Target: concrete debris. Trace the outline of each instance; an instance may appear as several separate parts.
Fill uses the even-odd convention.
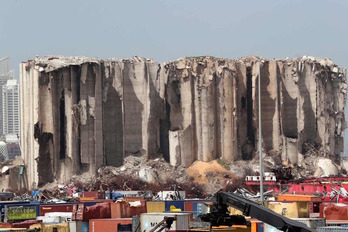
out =
[[[234,193],[244,197],[244,198],[252,200],[257,202],[261,201],[261,194],[259,192],[257,193],[256,194],[251,192],[245,188],[238,188]],[[274,199],[273,191],[271,190],[263,193],[263,199],[265,200],[269,200]]]
[[[4,162],[0,163],[0,171],[1,169],[0,178],[0,191],[4,192],[5,191],[17,191],[28,186],[28,181],[24,166],[24,160],[19,157],[15,157],[17,158],[13,160],[8,160]]]
[[[173,171],[159,174],[157,168],[138,167],[127,164],[127,156],[137,154],[142,156],[145,161],[153,161],[161,155],[166,163],[176,167],[188,168],[195,161],[209,162],[220,158],[239,175],[246,166],[236,167],[240,163],[252,164],[249,169],[257,170],[255,155],[260,141],[258,137],[258,78],[262,78],[261,85],[262,144],[266,163],[274,165],[285,161],[295,166],[307,165],[306,160],[313,148],[319,152],[315,155],[336,161],[336,157],[343,151],[343,139],[342,132],[345,128],[344,113],[347,87],[346,80],[346,69],[339,68],[331,60],[305,56],[297,59],[275,60],[253,57],[234,59],[220,59],[212,57],[193,57],[160,64],[150,59],[138,57],[120,60],[113,59],[105,60],[82,57],[38,57],[21,65],[20,73],[21,89],[21,112],[31,117],[22,117],[22,150],[27,172],[28,184],[41,186],[49,182],[65,183],[75,174],[86,171],[94,176],[98,169],[118,173],[133,169],[146,182],[159,183],[173,177]],[[113,169],[105,166],[122,167],[126,170]],[[309,170],[314,164],[308,164]]]
[[[315,177],[322,177],[337,176],[338,174],[338,168],[330,159],[326,158],[319,158],[317,161],[315,166],[316,170],[314,174]]]

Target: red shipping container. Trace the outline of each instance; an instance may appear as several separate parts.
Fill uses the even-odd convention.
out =
[[[82,192],[80,196],[81,198],[94,199],[105,199],[105,194],[104,192],[94,191],[92,192]]]
[[[110,203],[111,214],[111,218],[128,218],[127,211],[127,209],[125,208],[129,207],[129,204],[127,202],[123,201],[120,202]]]
[[[41,205],[40,208],[40,216],[44,216],[46,214],[44,213],[53,212],[73,212],[73,208],[74,204],[53,204],[51,205]]]
[[[141,213],[145,213],[147,212],[146,205],[146,201],[142,200],[139,206],[131,206],[128,202],[124,201],[112,203],[110,204],[111,212],[111,218],[130,218],[133,216],[140,215]]]
[[[348,220],[348,206],[347,204],[339,203],[322,203],[320,206],[320,217],[325,217],[327,221],[328,220]]]
[[[12,228],[26,228],[26,229],[28,228],[32,225],[37,224],[42,222],[42,220],[27,220],[25,221],[16,223],[12,223]]]
[[[184,202],[184,211],[187,212],[193,212],[193,202],[191,201],[187,201],[189,202]]]
[[[114,219],[91,219],[89,222],[89,231],[92,232],[116,232],[119,224],[124,225],[131,225],[132,223],[132,218],[116,218]]]
[[[85,205],[83,204],[77,204],[73,206],[72,219],[74,221],[83,221],[83,216]]]
[[[89,221],[87,220],[94,219],[107,218],[111,218],[111,216],[110,203],[106,202],[107,203],[99,203],[95,205],[89,207],[85,207],[84,204],[77,204],[79,205],[73,207],[72,220]]]

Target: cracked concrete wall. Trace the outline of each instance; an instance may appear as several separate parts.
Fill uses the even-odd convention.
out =
[[[310,57],[281,60],[269,60],[250,57],[233,60],[208,57],[185,58],[160,64],[149,59],[137,57],[121,60],[104,60],[82,57],[38,57],[20,65],[22,125],[22,143],[23,157],[28,168],[28,182],[39,184],[52,181],[64,182],[70,176],[80,170],[95,173],[98,168],[105,165],[118,166],[122,165],[124,157],[130,154],[144,155],[148,159],[156,158],[158,154],[163,154],[164,158],[173,165],[190,166],[194,160],[210,161],[219,158],[229,162],[244,159],[251,159],[257,150],[260,139],[258,135],[258,78],[261,78],[261,99],[262,145],[265,152],[278,153],[282,160],[297,163],[300,156],[306,153],[306,143],[320,148],[321,155],[334,159],[343,149],[343,141],[342,132],[345,127],[344,113],[347,85],[345,80],[346,70],[338,67],[330,60]],[[41,173],[42,166],[50,167],[48,173]]]

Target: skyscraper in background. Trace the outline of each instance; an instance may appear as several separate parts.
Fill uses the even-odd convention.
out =
[[[11,134],[18,135],[19,137],[20,131],[20,116],[19,93],[19,85],[16,80],[8,80],[6,84],[2,86],[2,97],[3,119],[3,134],[8,135],[6,134]]]
[[[2,89],[3,91],[3,86],[6,85],[8,80],[10,80],[14,79],[14,70],[10,70],[10,61],[9,57],[5,57],[0,59],[0,104],[1,102],[0,109],[0,135],[4,135],[5,134],[3,126],[4,126],[3,123],[4,122],[3,117],[4,113],[3,102],[3,96]]]

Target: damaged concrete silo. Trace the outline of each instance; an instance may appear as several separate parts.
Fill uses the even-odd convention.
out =
[[[306,143],[318,147],[324,156],[334,158],[343,151],[344,108],[346,97],[346,70],[339,68],[327,59],[317,59],[309,57],[283,60],[269,60],[252,57],[233,60],[208,57],[184,58],[176,61],[159,64],[152,60],[138,57],[124,60],[105,60],[80,57],[39,57],[20,65],[22,125],[22,143],[23,157],[27,166],[29,183],[43,184],[55,180],[62,183],[79,170],[95,173],[98,168],[105,165],[121,166],[126,155],[135,153],[143,155],[150,159],[160,153],[173,165],[190,166],[194,160],[210,161],[219,158],[231,162],[242,159],[252,159],[259,141],[258,134],[258,93],[259,61],[261,78],[262,145],[264,150],[277,152],[283,160],[298,163],[298,156],[306,152]]]

